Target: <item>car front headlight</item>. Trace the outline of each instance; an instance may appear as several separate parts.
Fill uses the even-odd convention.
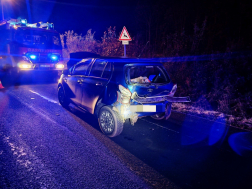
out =
[[[64,64],[56,64],[56,68],[59,69],[63,69],[64,68]]]

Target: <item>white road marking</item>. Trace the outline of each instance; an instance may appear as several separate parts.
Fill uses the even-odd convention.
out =
[[[21,100],[22,99],[17,99],[17,97],[13,94],[11,94],[12,96],[13,97],[21,103],[29,108],[34,112],[39,115],[43,117],[47,120],[51,122],[56,124],[56,122],[50,118],[50,117],[46,115],[46,112],[45,112],[41,109],[37,107],[35,108],[27,103]]]
[[[53,100],[38,93],[32,90],[28,90],[31,92],[49,101],[50,102],[57,104],[59,104],[58,101]]]

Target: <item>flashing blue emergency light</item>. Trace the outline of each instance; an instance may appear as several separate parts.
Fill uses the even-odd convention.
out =
[[[32,54],[28,56],[30,57],[29,58],[33,60],[34,60],[38,57],[37,56]]]
[[[50,56],[50,57],[52,61],[56,61],[60,58],[58,56],[53,54],[53,55]]]

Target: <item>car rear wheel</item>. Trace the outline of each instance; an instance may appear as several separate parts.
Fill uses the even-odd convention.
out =
[[[67,108],[70,103],[68,98],[67,98],[63,89],[61,85],[58,89],[58,99],[61,105],[65,108]]]
[[[106,135],[110,137],[114,137],[120,135],[123,129],[123,120],[119,113],[113,110],[109,107],[108,106],[103,106],[99,112],[98,119],[100,128],[102,132]]]

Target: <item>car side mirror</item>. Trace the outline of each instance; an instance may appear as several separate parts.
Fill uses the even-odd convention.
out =
[[[62,74],[67,75],[69,74],[69,70],[64,70],[63,69]]]

